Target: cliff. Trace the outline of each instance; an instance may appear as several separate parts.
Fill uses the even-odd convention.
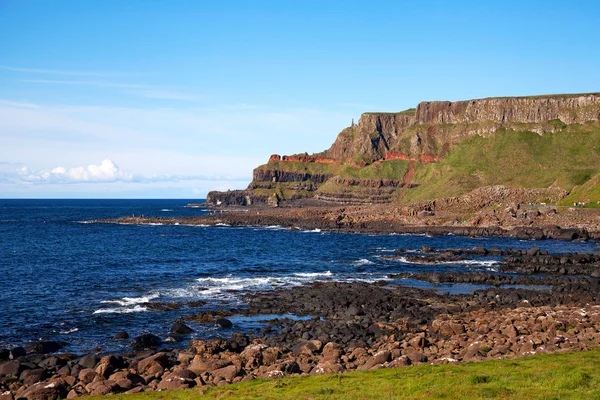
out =
[[[339,203],[382,203],[396,201],[430,200],[446,196],[458,196],[483,186],[505,185],[510,187],[535,189],[557,187],[570,192],[600,173],[600,93],[587,94],[494,98],[452,102],[446,101],[420,102],[416,108],[396,113],[363,113],[358,123],[342,130],[328,150],[315,155],[302,154],[287,156],[272,155],[267,164],[255,168],[252,182],[246,190],[229,192],[226,196],[212,191],[207,201],[213,204],[246,204],[267,203],[275,205],[282,201],[308,197]],[[595,185],[585,191],[594,194]]]
[[[405,154],[413,159],[426,155],[442,156],[454,145],[470,135],[489,135],[501,128],[524,128],[540,134],[555,132],[564,124],[581,124],[591,121],[597,121],[600,117],[600,94],[584,94],[578,95],[496,98],[452,102],[446,101],[421,102],[417,108],[398,113],[364,113],[356,126],[346,128],[338,136],[331,148],[324,152],[325,156],[341,162],[348,160],[371,162],[385,158],[388,153]]]

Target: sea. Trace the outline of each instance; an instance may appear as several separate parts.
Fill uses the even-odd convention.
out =
[[[166,217],[200,216],[212,213],[208,208],[187,208],[187,203],[198,203],[199,199],[179,200],[32,200],[0,199],[0,348],[10,348],[38,340],[53,340],[65,343],[64,352],[83,353],[95,351],[112,352],[128,352],[128,342],[110,340],[116,332],[125,331],[132,337],[147,332],[166,338],[173,323],[179,318],[204,311],[245,307],[242,296],[261,291],[291,287],[317,281],[372,282],[384,280],[393,285],[405,285],[452,293],[470,293],[487,285],[435,285],[410,279],[391,279],[390,274],[430,271],[498,271],[498,259],[474,257],[465,261],[434,265],[412,264],[404,259],[387,259],[398,250],[417,251],[424,245],[435,249],[485,247],[525,249],[536,246],[553,253],[598,251],[595,242],[524,241],[508,238],[471,238],[456,236],[403,235],[399,234],[369,235],[292,229],[275,226],[253,227],[162,225],[136,225],[89,223],[90,220],[135,215]],[[208,338],[230,335],[233,331],[253,332],[265,325],[269,318],[303,318],[303,316],[238,316],[230,317],[234,329],[224,330],[209,323],[186,322],[196,331],[188,338]],[[156,310],[147,303],[175,303],[175,309]],[[186,346],[184,341],[171,346]]]

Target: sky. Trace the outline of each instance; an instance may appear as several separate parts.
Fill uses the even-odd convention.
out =
[[[596,1],[354,1],[276,1],[36,0],[0,0],[0,198],[204,198],[209,190],[243,189],[250,183],[253,168],[266,162],[271,154],[315,153],[327,149],[340,131],[367,111],[401,111],[427,100],[459,100],[487,97],[600,91],[600,2]]]

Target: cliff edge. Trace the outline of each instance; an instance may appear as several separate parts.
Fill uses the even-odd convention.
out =
[[[335,203],[364,204],[429,200],[462,195],[480,187],[502,185],[509,187],[531,189],[561,189],[567,195],[592,203],[596,195],[596,186],[600,178],[600,93],[491,98],[455,102],[443,101],[421,102],[416,108],[396,113],[363,113],[358,122],[341,131],[330,148],[321,153],[285,156],[273,155],[266,164],[255,168],[252,181],[245,191],[209,192],[207,203],[218,205],[268,203],[276,207],[280,202],[309,197]],[[582,193],[578,188],[586,188],[582,199]]]

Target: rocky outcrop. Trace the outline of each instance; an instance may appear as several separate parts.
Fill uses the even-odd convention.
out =
[[[454,145],[464,138],[476,134],[484,135],[492,133],[503,127],[509,128],[526,125],[527,129],[541,134],[561,129],[566,124],[579,124],[600,120],[600,94],[582,94],[580,95],[567,95],[524,97],[490,98],[455,102],[443,101],[422,102],[417,106],[416,110],[398,113],[363,113],[358,124],[345,129],[340,133],[331,148],[325,152],[325,156],[342,162],[360,155],[367,163],[382,159],[405,159],[398,154],[405,154],[407,159],[418,160],[423,155],[437,161]]]
[[[541,135],[567,129],[575,124],[584,124],[600,120],[600,94],[594,93],[577,95],[554,95],[527,97],[490,98],[454,102],[444,101],[421,102],[416,108],[397,113],[363,113],[358,123],[342,130],[331,147],[322,153],[284,156],[273,154],[266,165],[256,168],[253,173],[253,180],[246,190],[220,193],[210,192],[207,201],[211,205],[246,205],[266,203],[274,194],[283,201],[293,199],[316,196],[322,200],[343,204],[366,204],[391,202],[395,199],[403,202],[407,190],[429,182],[413,182],[414,172],[422,164],[441,162],[446,155],[462,141],[475,135],[490,136],[502,128],[508,130],[535,132]],[[385,175],[385,179],[351,179],[344,174],[336,175],[341,167],[362,168],[385,161],[409,161],[409,172],[404,176],[393,176]],[[447,194],[461,194],[480,186],[505,184],[505,180],[485,181],[482,174],[475,172],[465,187]],[[546,190],[551,192],[547,198],[560,199],[567,195],[564,190],[555,187]],[[333,177],[338,180],[335,190],[318,190]],[[500,195],[503,201],[509,192],[496,190],[490,202],[497,202]],[[459,197],[440,200],[440,205],[460,202]],[[518,198],[540,198],[533,191]],[[440,172],[435,176],[427,176],[429,180],[442,177]],[[482,199],[490,199],[487,192],[482,194]],[[399,188],[397,192],[386,189],[391,187]],[[420,198],[431,199],[431,193]],[[385,181],[395,182],[388,185]]]

